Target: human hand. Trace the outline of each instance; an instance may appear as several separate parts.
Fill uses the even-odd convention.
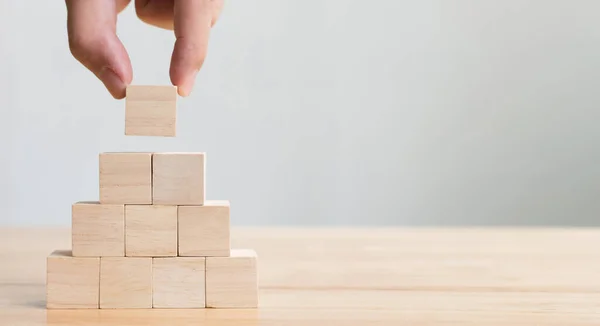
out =
[[[131,0],[65,0],[68,14],[67,25],[70,51],[76,59],[99,78],[113,97],[117,99],[124,99],[126,87],[133,79],[131,63],[126,50],[116,34],[117,15],[127,7]],[[156,27],[173,30],[176,38],[169,71],[171,83],[178,87],[179,96],[188,96],[192,90],[196,75],[202,66],[206,55],[210,30],[217,20],[223,5],[223,0],[135,0],[135,7],[137,15],[141,20]]]

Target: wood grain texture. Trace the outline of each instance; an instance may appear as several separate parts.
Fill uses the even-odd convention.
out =
[[[260,300],[258,309],[217,309],[45,310],[46,259],[50,248],[70,248],[70,228],[0,228],[0,325],[29,326],[62,325],[144,325],[285,326],[375,325],[382,326],[412,325],[421,326],[453,325],[484,326],[585,326],[600,325],[600,250],[600,228],[392,228],[276,228],[272,227],[250,228],[233,227],[231,231],[232,248],[254,248],[258,254]]]
[[[173,86],[157,86],[131,85],[127,88],[126,95],[125,124],[125,135],[148,136],[155,136],[172,137],[176,135],[176,119],[177,89]]]
[[[177,206],[151,205],[125,205],[125,256],[153,257],[170,256],[177,256]]]
[[[162,102],[166,101],[169,102],[176,101],[177,97],[177,87],[168,85],[128,85],[126,92],[126,98],[131,101],[157,101]]]
[[[258,306],[258,287],[257,264],[257,255],[254,250],[240,249],[232,249],[230,257],[206,257],[206,306],[212,308],[254,308]]]
[[[100,262],[100,308],[152,308],[152,258],[130,257],[101,257]]]
[[[125,256],[125,230],[124,205],[102,204],[98,202],[78,202],[72,205],[72,223],[71,246],[73,256],[80,257]]]
[[[84,257],[72,257],[71,252],[67,250],[59,250],[53,252],[47,259],[47,285],[46,306],[50,309],[82,308],[95,309],[99,308],[99,278],[100,258]]]
[[[99,197],[101,203],[110,204],[152,204],[152,153],[124,153],[100,153],[99,158]]]
[[[205,165],[206,157],[205,153],[154,153],[153,158],[153,203],[164,205],[203,205],[205,201]]]
[[[202,206],[178,206],[178,250],[179,256],[229,256],[230,250],[230,202],[225,200],[221,201],[209,200]]]
[[[205,257],[166,257],[166,258],[153,258],[153,308],[205,308]]]

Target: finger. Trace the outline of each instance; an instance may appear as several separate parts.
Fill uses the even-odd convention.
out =
[[[68,15],[68,20],[67,24],[70,50],[74,57],[99,78],[114,98],[119,99],[124,98],[126,87],[132,81],[132,70],[129,57],[123,45],[116,35],[116,18],[119,8],[115,0],[66,0]]]
[[[174,29],[176,40],[171,60],[170,75],[173,85],[178,86],[178,92],[180,96],[188,96],[192,90],[196,75],[203,65],[206,56],[210,30],[213,24],[213,11],[219,1],[209,0],[179,0],[174,3]]]
[[[154,26],[170,30],[174,30],[174,0],[136,0],[135,3],[136,15],[144,22]]]
[[[123,11],[128,5],[130,2],[130,0],[116,0],[116,12],[119,13]]]

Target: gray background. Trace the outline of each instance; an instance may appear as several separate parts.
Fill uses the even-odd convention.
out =
[[[600,1],[517,0],[501,1],[463,0],[366,1],[352,0],[229,0],[211,35],[209,55],[191,97],[179,100],[177,138],[124,137],[124,101],[113,100],[96,79],[70,56],[66,35],[65,10],[63,1],[0,1],[0,225],[69,225],[72,202],[98,199],[98,153],[104,151],[207,151],[207,197],[232,200],[232,223],[240,225],[600,225]],[[136,19],[132,6],[120,17],[118,31],[132,59],[135,84],[169,84],[168,69],[173,42],[173,33],[149,27]]]

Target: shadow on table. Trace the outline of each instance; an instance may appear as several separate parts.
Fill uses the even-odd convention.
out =
[[[209,325],[213,324],[221,326],[226,325],[230,325],[259,326],[259,312],[255,309],[222,309],[218,310],[214,309],[100,309],[102,310],[95,309],[91,310],[46,310],[46,325],[50,325],[54,326],[63,325],[98,326],[103,325],[142,325],[146,326],[183,325]]]

